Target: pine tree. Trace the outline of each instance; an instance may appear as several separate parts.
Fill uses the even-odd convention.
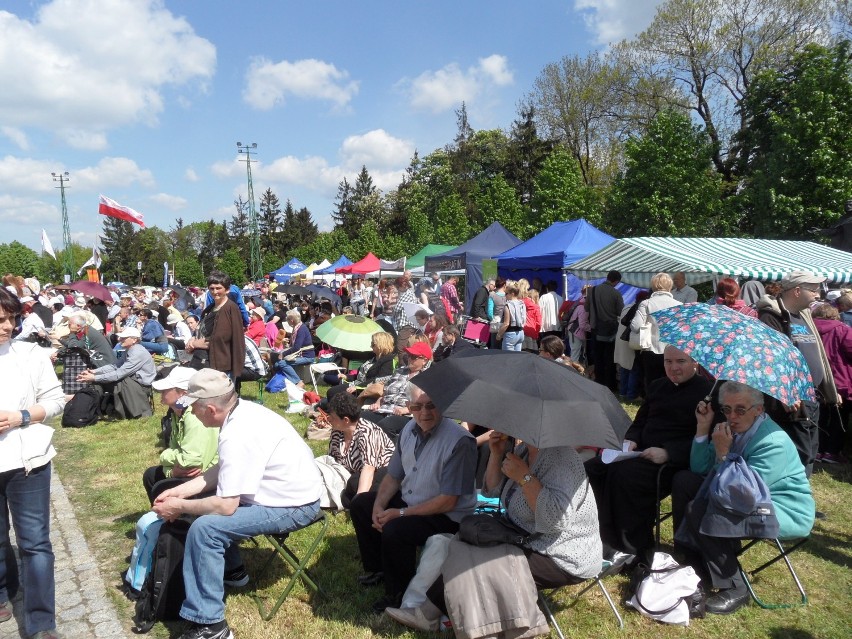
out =
[[[296,213],[289,198],[286,202],[283,214],[283,219],[280,250],[281,250],[281,257],[285,260],[289,259],[294,250],[301,246],[301,241],[297,235]]]
[[[103,232],[100,238],[100,244],[103,250],[104,260],[102,266],[102,272],[109,274],[111,279],[122,281],[135,281],[137,272],[136,265],[136,259],[132,251],[133,239],[136,231],[131,223],[111,217],[105,217],[103,221]]]
[[[278,254],[281,248],[281,232],[283,224],[279,199],[269,187],[261,196],[259,208],[259,220],[260,240],[261,254],[269,253]]]

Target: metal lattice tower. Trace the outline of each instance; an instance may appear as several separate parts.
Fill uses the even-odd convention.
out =
[[[61,194],[61,206],[63,226],[63,241],[64,245],[63,260],[63,268],[65,276],[65,282],[69,283],[73,275],[74,267],[73,251],[71,245],[70,230],[65,193],[65,182],[69,181],[70,177],[67,171],[63,173],[52,173],[53,180],[60,183],[59,187]]]
[[[243,144],[237,141],[238,153],[246,155],[244,160],[239,161],[246,161],[247,171],[247,175],[249,215],[250,265],[250,274],[252,281],[256,282],[262,278],[263,273],[263,269],[260,252],[260,246],[259,227],[255,202],[251,170],[251,163],[257,161],[251,159],[252,151],[257,149],[257,143]]]

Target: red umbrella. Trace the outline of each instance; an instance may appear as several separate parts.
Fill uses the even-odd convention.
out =
[[[88,296],[97,298],[105,302],[112,301],[113,299],[111,294],[107,287],[97,282],[83,281],[78,281],[69,285],[70,288]]]

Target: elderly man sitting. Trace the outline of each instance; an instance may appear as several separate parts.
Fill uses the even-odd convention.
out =
[[[189,528],[184,555],[183,574],[186,592],[180,615],[194,624],[180,639],[234,639],[225,619],[224,585],[246,585],[248,577],[239,557],[237,543],[255,535],[288,533],[311,525],[319,511],[322,482],[310,448],[285,418],[262,406],[240,400],[227,374],[211,369],[203,369],[190,378],[186,397],[204,426],[221,428],[218,448],[219,462],[200,476],[160,494],[154,502],[153,511],[169,522],[184,514],[199,516]],[[197,499],[192,498],[215,489],[215,495]]]
[[[403,593],[415,573],[417,548],[424,545],[429,536],[441,533],[456,533],[462,518],[473,511],[476,501],[474,478],[477,458],[476,441],[471,434],[454,421],[443,417],[426,393],[411,384],[408,393],[408,407],[413,417],[401,431],[398,444],[378,491],[358,494],[351,503],[351,516],[366,574],[358,578],[362,585],[373,585],[384,579],[386,595],[373,605],[373,611],[380,614],[386,607],[399,607]]]
[[[96,368],[105,365],[112,365],[116,363],[115,354],[105,336],[100,332],[90,327],[86,313],[82,312],[73,312],[67,319],[69,334],[60,340],[62,347],[54,354],[53,359],[62,359],[64,364],[62,380],[64,392],[68,401],[84,384],[78,381],[78,375],[90,366]]]
[[[156,375],[156,371],[152,357],[140,343],[141,334],[138,328],[127,328],[117,335],[121,347],[125,352],[123,363],[119,366],[114,364],[84,371],[78,375],[78,382],[91,382],[102,385],[113,385],[115,411],[120,419],[147,417],[152,416],[151,397],[151,385]]]

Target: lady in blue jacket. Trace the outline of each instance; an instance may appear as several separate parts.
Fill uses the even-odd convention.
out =
[[[707,599],[707,612],[718,614],[731,614],[749,602],[749,592],[739,572],[737,554],[740,548],[740,539],[708,536],[699,531],[687,512],[687,503],[696,496],[705,476],[714,471],[736,444],[740,436],[747,435],[749,439],[741,453],[744,460],[763,480],[768,488],[780,528],[778,538],[789,539],[805,537],[810,533],[815,518],[815,505],[805,471],[791,438],[763,411],[764,394],[746,385],[735,382],[726,382],[720,387],[719,402],[726,421],[712,426],[712,414],[704,402],[700,402],[696,411],[697,427],[691,450],[690,471],[682,471],[674,477],[672,494],[676,531],[683,519],[696,541],[697,550],[677,545],[686,560],[704,580],[719,590]]]

